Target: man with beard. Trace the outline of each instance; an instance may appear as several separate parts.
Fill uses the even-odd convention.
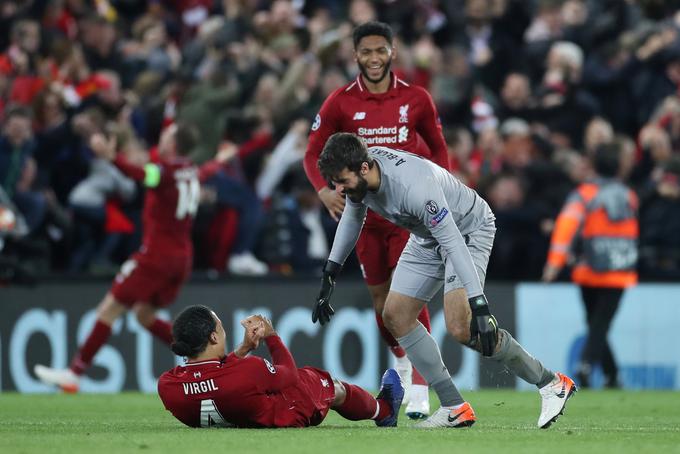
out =
[[[325,269],[320,293],[311,318],[327,324],[334,312],[329,302],[338,272],[359,237],[368,208],[393,223],[409,230],[411,234],[395,269],[383,312],[385,324],[406,352],[411,361],[437,393],[442,407],[415,427],[424,428],[451,427],[469,427],[477,420],[472,408],[462,397],[443,362],[437,343],[417,320],[417,315],[444,285],[444,311],[447,330],[458,342],[498,362],[515,375],[537,386],[543,401],[537,427],[547,428],[558,418],[576,387],[570,378],[560,373],[553,373],[523,349],[508,331],[498,328],[483,291],[484,280],[495,233],[495,218],[487,203],[474,191],[460,182],[446,170],[413,154],[385,147],[368,147],[360,137],[349,133],[337,133],[329,138],[318,161],[319,170],[330,186],[334,185],[337,193],[346,196],[346,204]]]
[[[390,71],[391,63],[398,53],[393,44],[393,33],[389,25],[378,22],[368,22],[356,27],[353,33],[354,54],[360,73],[354,81],[331,94],[323,104],[312,126],[304,164],[306,173],[332,217],[337,221],[343,212],[344,199],[329,188],[317,168],[317,161],[328,138],[335,132],[352,132],[364,138],[369,145],[384,145],[409,151],[430,159],[444,168],[448,167],[447,147],[442,134],[437,111],[430,96],[424,88],[409,85]],[[408,232],[369,212],[366,223],[355,249],[373,302],[381,335],[397,358],[396,367],[407,388],[407,400],[406,414],[413,419],[427,417],[429,413],[429,394],[425,380],[411,365],[403,349],[385,327],[381,316],[390,284],[392,272],[408,239]],[[424,307],[418,318],[429,332],[430,324],[428,309]]]

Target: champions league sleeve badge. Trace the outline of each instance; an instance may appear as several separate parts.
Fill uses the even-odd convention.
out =
[[[448,213],[448,209],[444,207],[440,211],[437,203],[432,200],[427,201],[425,206],[426,210],[429,214],[433,216],[430,222],[430,226],[434,227],[440,223],[444,219]]]
[[[319,114],[317,114],[313,123],[311,127],[311,130],[314,131],[318,130],[321,124],[321,118]]]

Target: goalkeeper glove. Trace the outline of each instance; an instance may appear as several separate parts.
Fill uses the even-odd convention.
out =
[[[475,342],[478,335],[481,346],[481,354],[488,357],[494,354],[498,338],[498,327],[496,319],[490,312],[487,300],[484,295],[479,295],[468,300],[472,311],[471,334],[472,341]]]
[[[312,319],[313,323],[319,322],[322,325],[329,322],[331,317],[334,315],[334,310],[330,304],[330,299],[334,290],[336,277],[341,268],[341,265],[329,260],[326,263],[323,269],[323,274],[320,291],[314,308],[312,314]]]

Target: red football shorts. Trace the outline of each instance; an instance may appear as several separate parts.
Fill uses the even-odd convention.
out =
[[[298,370],[300,381],[299,390],[303,393],[304,399],[304,403],[300,402],[309,421],[309,426],[316,426],[322,422],[330,409],[335,397],[335,392],[333,380],[328,372],[323,370],[310,367],[303,367]]]
[[[115,278],[110,291],[117,301],[125,306],[130,307],[136,303],[147,303],[157,307],[166,307],[174,302],[183,284],[191,274],[192,257],[179,257],[165,256],[161,258],[138,252],[130,257],[122,266]]]
[[[365,226],[362,231],[356,246],[356,252],[361,268],[364,279],[368,285],[376,285],[384,283],[388,281],[408,240],[410,234],[408,231],[393,224],[373,226]]]

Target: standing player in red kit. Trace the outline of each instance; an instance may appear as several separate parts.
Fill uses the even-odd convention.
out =
[[[331,94],[323,104],[312,126],[304,162],[306,174],[333,218],[337,221],[344,208],[344,198],[328,187],[317,167],[317,162],[328,137],[337,132],[351,132],[363,138],[369,147],[382,145],[411,152],[430,159],[444,168],[448,168],[447,148],[433,101],[425,89],[405,83],[389,70],[397,50],[393,45],[393,33],[389,25],[378,22],[368,22],[355,28],[353,35],[355,57],[360,73],[354,81]],[[381,335],[397,359],[396,367],[403,381],[407,384],[406,413],[412,420],[429,416],[429,395],[426,381],[411,365],[403,349],[385,327],[382,318],[382,313],[390,286],[392,272],[409,237],[408,231],[388,222],[369,210],[365,225],[356,245],[356,251],[373,303]],[[417,319],[430,331],[429,313],[425,306]],[[323,270],[334,274],[339,270]]]
[[[35,374],[45,383],[58,386],[67,392],[77,392],[80,377],[91,364],[94,357],[110,336],[113,323],[128,310],[133,310],[140,324],[169,346],[173,341],[171,324],[156,317],[156,311],[171,304],[175,299],[184,282],[190,275],[193,257],[191,230],[199,202],[200,188],[197,169],[186,156],[192,149],[197,139],[195,128],[185,124],[172,124],[161,135],[158,148],[160,161],[139,167],[127,161],[122,154],[117,154],[115,141],[109,141],[101,134],[95,134],[90,141],[91,148],[100,157],[112,160],[121,171],[132,179],[142,182],[147,188],[143,213],[144,233],[142,245],[122,266],[109,291],[99,305],[95,326],[73,359],[69,369],[54,369],[39,365],[35,365]]]
[[[259,315],[251,316],[241,322],[245,329],[243,344],[226,356],[226,335],[222,323],[215,313],[204,305],[187,306],[177,317],[173,325],[174,342],[171,348],[176,354],[187,358],[186,364],[167,371],[158,380],[158,393],[165,407],[180,421],[190,427],[265,427],[274,428],[315,426],[322,422],[331,408],[349,420],[374,420],[378,427],[392,427],[396,425],[404,390],[397,372],[390,368],[384,373],[380,394],[375,398],[362,388],[335,379],[326,371],[309,367],[297,368],[294,359],[274,330],[270,321]],[[246,355],[258,346],[261,340],[265,342],[272,359],[271,363],[263,358]]]

